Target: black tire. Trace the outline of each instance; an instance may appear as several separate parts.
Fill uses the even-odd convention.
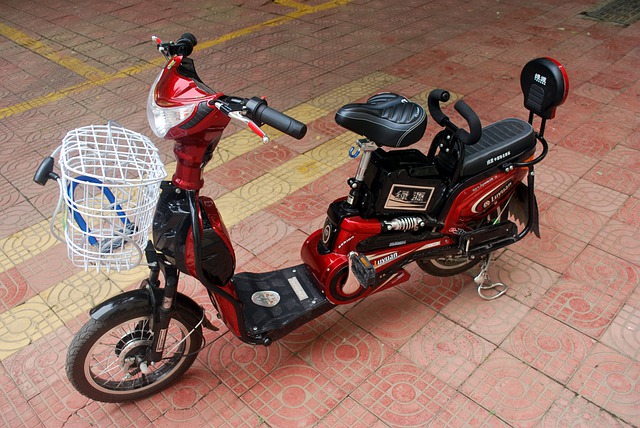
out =
[[[468,270],[480,262],[483,258],[477,257],[472,260],[465,258],[455,258],[425,259],[417,260],[418,266],[425,272],[431,275],[439,277],[447,277],[460,274]]]
[[[167,333],[164,356],[162,360],[149,367],[149,371],[145,376],[138,365],[148,351],[153,333],[150,329],[152,318],[147,309],[139,308],[128,312],[122,313],[100,320],[90,319],[75,336],[70,345],[67,356],[66,365],[67,375],[73,386],[82,394],[96,401],[109,402],[121,402],[140,399],[162,390],[182,375],[193,363],[201,346],[202,340],[201,326],[195,327],[199,321],[195,315],[185,311],[174,311]]]

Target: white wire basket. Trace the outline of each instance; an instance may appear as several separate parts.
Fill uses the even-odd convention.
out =
[[[68,255],[75,266],[85,268],[125,270],[137,266],[142,260],[159,194],[160,183],[167,175],[157,149],[147,137],[119,126],[112,121],[105,126],[89,126],[75,129],[67,133],[60,148],[59,166],[61,173],[60,185],[61,199],[64,203],[63,218],[64,240],[67,245]]]

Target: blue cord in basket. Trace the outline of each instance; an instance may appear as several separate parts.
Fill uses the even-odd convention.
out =
[[[101,185],[103,183],[96,178],[82,175],[84,176],[78,176],[74,182],[67,188],[69,197],[71,201],[74,201],[74,193],[76,188],[79,183],[76,181],[82,181]],[[74,206],[69,208],[70,211],[81,230],[88,234],[91,232],[82,216],[75,208],[75,203]],[[130,226],[131,222],[127,218],[120,204],[115,204],[116,213],[117,213],[125,227]],[[115,197],[108,187],[104,186],[98,186],[106,198],[113,204],[115,203]],[[95,245],[99,243],[96,238],[90,235],[88,239],[91,245]]]

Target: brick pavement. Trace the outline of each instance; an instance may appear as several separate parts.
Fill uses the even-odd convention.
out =
[[[0,421],[7,426],[327,426],[640,426],[640,240],[640,24],[622,27],[584,18],[580,13],[595,6],[593,1],[446,0],[442,1],[325,0],[111,1],[0,1],[0,180]],[[137,283],[146,274],[141,268],[125,273],[86,273],[68,264],[65,248],[49,235],[48,222],[57,199],[57,188],[34,185],[30,179],[41,158],[50,154],[68,129],[114,119],[134,130],[150,135],[144,114],[148,88],[163,63],[149,40],[153,34],[174,39],[185,30],[195,33],[200,42],[195,58],[201,77],[216,89],[245,96],[266,95],[271,105],[309,123],[309,133],[302,142],[280,136],[267,146],[234,127],[206,172],[205,194],[216,197],[237,249],[238,263],[243,270],[266,270],[298,262],[298,249],[306,235],[321,225],[327,203],[343,194],[356,165],[345,156],[355,137],[333,123],[333,114],[341,105],[381,91],[395,91],[424,103],[430,89],[440,86],[464,97],[486,123],[509,116],[524,117],[518,80],[521,67],[533,57],[552,56],[564,64],[571,79],[570,96],[546,129],[552,150],[537,170],[542,240],[530,237],[500,253],[491,274],[511,286],[507,295],[491,303],[479,300],[470,274],[435,279],[410,266],[411,281],[357,304],[332,311],[268,348],[247,346],[224,330],[207,337],[212,342],[178,384],[151,398],[121,405],[96,403],[74,392],[63,373],[66,347],[94,304]],[[186,277],[182,290],[207,306],[202,287]],[[155,139],[170,172],[173,164],[170,143]],[[420,147],[424,148],[437,127],[432,122]],[[255,196],[267,188],[270,196],[257,203]]]

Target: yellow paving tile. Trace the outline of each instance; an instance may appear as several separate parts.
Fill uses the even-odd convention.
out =
[[[306,124],[328,115],[332,113],[332,111],[326,109],[320,108],[309,103],[303,103],[295,107],[285,111],[285,115],[286,114]]]
[[[0,361],[4,359],[33,342],[50,333],[64,324],[64,320],[58,317],[55,313],[40,296],[35,296],[28,301],[5,312],[0,315]]]
[[[7,25],[0,23],[0,35],[46,58],[51,61],[80,75],[87,79],[92,80],[103,78],[107,76],[107,73],[86,64],[80,60],[69,55],[64,55],[63,53],[56,51],[46,44],[27,35]]]
[[[356,136],[352,133],[345,133],[340,136],[329,141],[307,152],[306,155],[321,163],[332,167],[332,169],[344,164],[353,159],[349,157],[349,149],[355,144]]]
[[[321,163],[306,155],[301,155],[294,158],[282,165],[270,171],[271,174],[284,180],[289,183],[293,191],[301,188],[326,174],[333,168]]]
[[[61,282],[55,286],[41,293],[40,296],[57,316],[64,321],[68,321],[85,312],[92,307],[112,296],[123,292],[117,285],[109,280],[105,274],[92,271],[85,272],[83,271]]]
[[[50,220],[45,220],[35,224],[6,238],[0,239],[0,250],[5,254],[6,258],[0,258],[0,270],[4,271],[34,256],[51,248],[59,242],[50,234]]]
[[[313,99],[307,103],[313,106],[333,112],[346,104],[374,94],[382,88],[399,80],[399,78],[380,72],[376,72],[364,77],[343,85],[335,89]]]

